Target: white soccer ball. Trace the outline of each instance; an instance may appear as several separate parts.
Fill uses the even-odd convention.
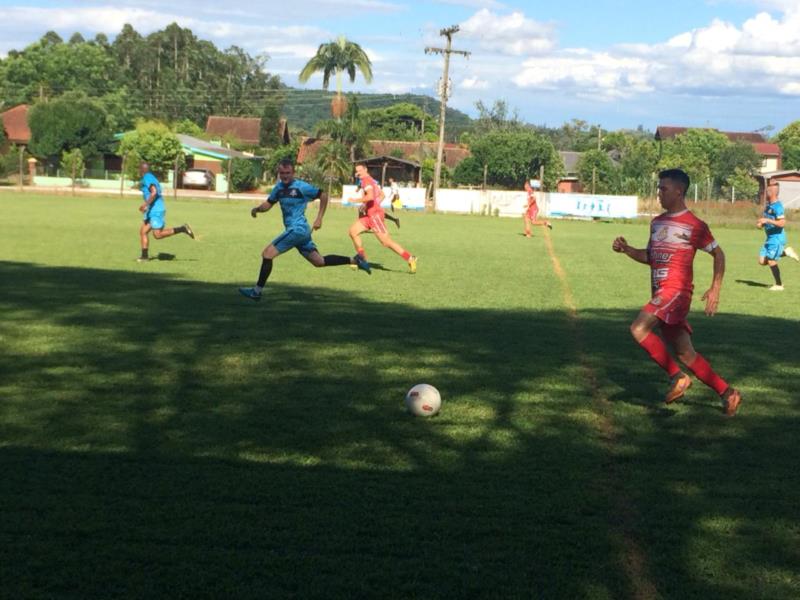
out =
[[[427,417],[436,415],[440,411],[441,405],[441,397],[439,391],[434,387],[428,384],[423,384],[414,385],[407,393],[405,397],[405,404],[409,413],[416,416],[422,416]]]

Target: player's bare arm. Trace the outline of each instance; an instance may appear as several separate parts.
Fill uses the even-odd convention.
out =
[[[725,255],[721,248],[717,245],[710,253],[713,258],[713,273],[711,287],[703,294],[702,298],[706,303],[705,310],[705,314],[712,317],[718,310],[719,299],[725,270]]]
[[[636,261],[645,264],[649,264],[646,249],[638,249],[629,245],[624,237],[620,236],[615,239],[612,244],[612,249],[616,252],[625,254]]]
[[[251,215],[253,218],[257,218],[257,213],[266,212],[272,208],[273,204],[268,201],[265,201],[257,206],[251,209]]]
[[[320,204],[318,213],[316,218],[312,226],[314,230],[319,230],[322,225],[322,220],[326,211],[328,203],[328,197],[326,192],[322,191],[319,196]]]
[[[771,219],[762,217],[757,220],[757,227],[761,228],[765,225],[771,225],[783,228],[785,225],[785,218],[783,217],[776,219]]]

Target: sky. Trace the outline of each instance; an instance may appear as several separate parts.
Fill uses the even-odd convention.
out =
[[[771,135],[800,117],[800,0],[560,0],[556,2],[509,0],[256,0],[228,5],[212,0],[119,0],[113,4],[90,0],[0,0],[0,55],[26,46],[53,29],[66,39],[76,31],[88,38],[101,31],[112,39],[127,22],[143,35],[175,22],[223,48],[236,44],[253,55],[268,55],[266,68],[292,87],[321,88],[321,75],[301,86],[296,75],[321,44],[342,35],[362,46],[372,61],[374,80],[368,85],[359,75],[355,83],[345,82],[343,89],[363,92],[436,94],[443,67],[443,56],[425,53],[425,47],[445,47],[439,30],[456,25],[461,29],[453,36],[453,49],[470,52],[469,58],[453,54],[450,65],[451,96],[447,103],[475,117],[478,100],[489,106],[501,99],[526,122],[555,127],[576,118],[611,129],[675,125],[712,127],[729,131],[763,131]]]

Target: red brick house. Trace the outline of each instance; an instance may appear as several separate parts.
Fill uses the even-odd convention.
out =
[[[29,105],[22,104],[0,113],[0,122],[5,132],[7,140],[5,144],[25,145],[29,144],[31,136],[27,118]]]

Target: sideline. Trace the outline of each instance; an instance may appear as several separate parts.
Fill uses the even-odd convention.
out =
[[[560,283],[574,342],[577,350],[579,363],[590,394],[595,412],[599,418],[597,428],[603,445],[607,451],[608,460],[604,466],[604,476],[599,482],[604,495],[610,499],[613,513],[609,516],[609,524],[614,537],[618,538],[621,545],[622,566],[631,588],[632,596],[638,600],[648,600],[660,596],[647,567],[647,556],[637,539],[636,523],[638,519],[638,509],[624,491],[623,481],[624,477],[613,457],[618,438],[618,433],[614,425],[610,402],[603,395],[598,384],[598,375],[589,360],[585,347],[577,306],[565,272],[556,254],[549,229],[543,229],[546,249],[552,263],[554,272]]]

